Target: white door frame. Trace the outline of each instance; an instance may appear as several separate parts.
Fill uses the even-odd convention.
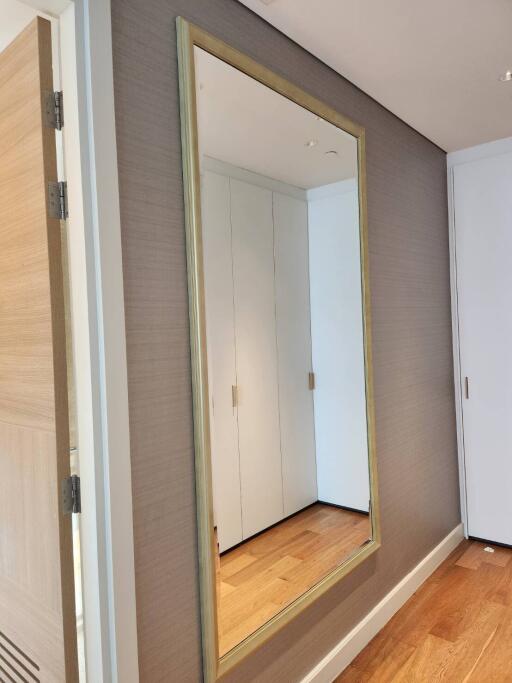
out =
[[[448,159],[448,196],[449,230],[450,272],[451,300],[453,359],[455,406],[456,412],[456,422],[458,462],[461,516],[464,528],[464,536],[468,538],[467,525],[467,503],[464,441],[463,416],[460,355],[459,318],[457,281],[456,237],[455,229],[453,168]]]
[[[138,662],[128,396],[120,217],[114,103],[110,0],[20,0],[41,12],[58,19],[62,87],[64,91],[64,178],[68,183],[70,215],[68,225],[75,376],[77,396],[77,426],[82,498],[80,530],[87,683],[139,683]]]
[[[457,274],[456,225],[454,194],[454,166],[507,153],[512,152],[512,137],[499,140],[447,154],[449,227],[450,269],[453,349],[455,398],[460,488],[461,513],[465,537],[468,537],[466,477],[464,440],[463,407],[463,390],[460,357],[459,312],[458,307]]]

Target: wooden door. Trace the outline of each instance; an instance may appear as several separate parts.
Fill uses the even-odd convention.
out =
[[[512,364],[511,360],[512,334],[512,312],[511,303],[512,281],[512,154],[504,154],[498,157],[462,164],[454,168],[457,292],[459,320],[461,378],[467,499],[468,531],[471,536],[512,545]]]
[[[218,533],[219,546],[221,552],[242,541],[242,520],[240,486],[240,470],[238,442],[237,408],[233,404],[232,388],[237,383],[236,372],[235,333],[233,295],[233,272],[231,242],[230,201],[230,178],[206,170],[202,179],[202,200],[203,248],[208,374],[210,406],[211,455],[214,505],[214,520]]]
[[[288,516],[316,501],[318,497],[317,490],[313,395],[309,385],[309,374],[312,370],[310,303],[309,281],[308,210],[307,201],[278,193],[273,194],[273,206],[275,242],[275,278],[280,420],[283,481],[284,515]]]
[[[77,668],[71,516],[63,516],[61,504],[61,482],[70,475],[63,286],[61,255],[60,220],[48,218],[48,182],[57,180],[55,132],[43,123],[44,94],[52,91],[51,30],[49,21],[37,18],[0,55],[0,679],[7,681],[75,682],[78,678]]]
[[[275,305],[272,198],[271,191],[231,178],[231,211],[232,231],[238,395],[238,414],[243,536],[247,538],[282,519],[283,511],[282,473],[280,443]]]

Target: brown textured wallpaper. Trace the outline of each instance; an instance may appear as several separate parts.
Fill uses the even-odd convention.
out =
[[[383,546],[379,552],[225,678],[230,683],[294,683],[300,680],[380,599],[460,521],[459,508],[452,367],[445,153],[348,82],[234,0],[112,0],[115,87],[127,332],[140,673],[142,683],[195,683],[201,680],[200,642],[185,251],[175,26],[175,18],[180,14],[229,42],[366,127],[370,263],[374,334],[373,340],[378,460],[380,482]]]

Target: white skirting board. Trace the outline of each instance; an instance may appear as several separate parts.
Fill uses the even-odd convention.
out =
[[[361,622],[336,645],[306,676],[300,683],[332,683],[386,624],[391,618],[407,601],[421,585],[464,539],[463,525],[461,524],[455,528],[407,575],[363,618]]]

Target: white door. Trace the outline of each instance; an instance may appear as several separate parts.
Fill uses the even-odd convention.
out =
[[[202,180],[202,203],[203,247],[208,369],[210,408],[210,427],[214,505],[214,516],[221,552],[242,541],[242,530],[238,441],[237,412],[233,404],[232,387],[236,385],[236,364],[231,239],[230,202],[230,181],[228,177],[205,171]]]
[[[279,395],[283,481],[284,516],[292,514],[317,500],[316,462],[314,429],[313,394],[309,386],[309,374],[312,370],[308,240],[308,209],[306,201],[278,193],[273,194],[275,242],[275,273]]]
[[[320,501],[368,512],[369,508],[369,484],[364,355],[358,206],[358,195],[355,181],[349,180],[310,191],[309,214],[312,350],[316,384],[314,395],[317,461],[318,495]]]
[[[268,190],[236,180],[231,179],[231,207],[237,368],[240,475],[243,535],[245,539],[283,518],[283,502],[278,397],[274,273],[272,193]]]
[[[468,517],[468,531],[470,536],[512,545],[512,154],[497,157],[464,164],[454,168],[456,250],[461,372]],[[468,397],[466,397],[466,376],[468,380]]]

